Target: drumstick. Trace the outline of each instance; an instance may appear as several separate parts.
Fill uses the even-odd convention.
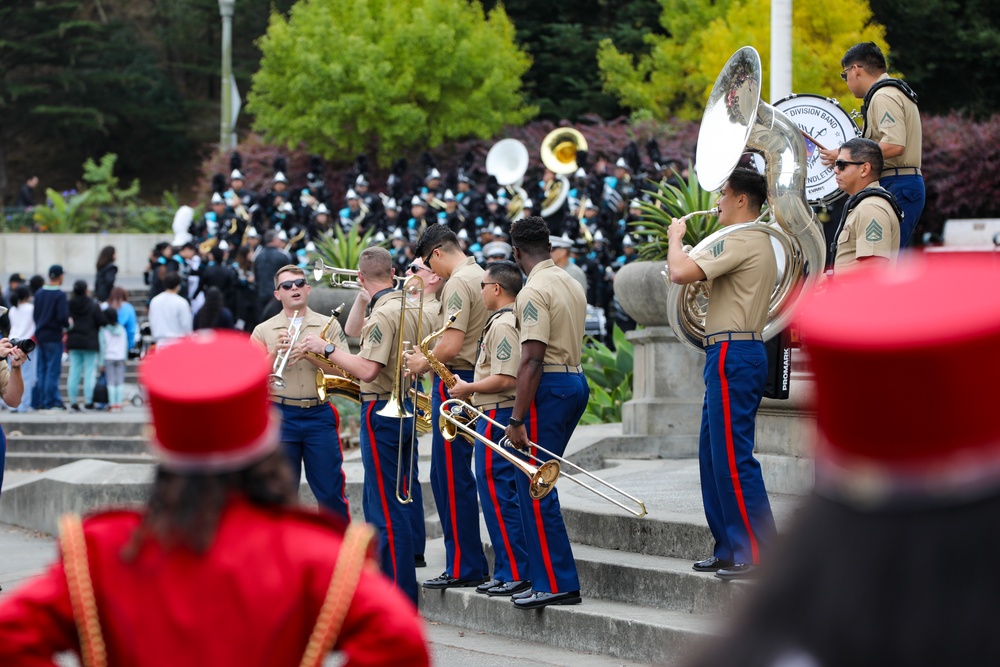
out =
[[[804,131],[800,129],[800,131],[803,135],[803,136],[809,140],[822,150],[828,150],[814,138]]]

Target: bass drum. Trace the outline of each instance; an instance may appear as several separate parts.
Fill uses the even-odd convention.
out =
[[[858,126],[835,99],[812,94],[793,94],[776,102],[774,106],[791,119],[803,132],[816,140],[826,149],[837,148],[850,139],[861,136]],[[827,167],[821,162],[819,147],[804,136],[807,150],[807,166],[806,193],[809,203],[814,206],[828,206],[846,194],[837,187],[832,167]]]

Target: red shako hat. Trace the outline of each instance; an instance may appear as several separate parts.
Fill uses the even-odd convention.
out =
[[[1000,313],[1000,253],[977,255],[913,257],[891,269],[862,270],[834,278],[821,292],[808,299],[799,314],[802,335],[815,374],[818,441],[816,453],[816,491],[862,505],[935,498],[951,502],[988,495],[1000,490]]]
[[[222,472],[236,470],[262,458],[277,446],[279,439],[279,423],[270,406],[267,378],[272,368],[264,352],[244,335],[223,331],[207,331],[198,333],[153,353],[140,364],[139,378],[146,390],[152,421],[150,445],[164,467],[174,471]]]

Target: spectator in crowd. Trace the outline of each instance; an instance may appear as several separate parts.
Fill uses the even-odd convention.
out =
[[[13,346],[7,338],[2,338],[0,342],[0,399],[9,406],[16,406],[20,403],[24,390],[23,380],[20,367],[26,357],[22,350]],[[6,447],[6,435],[0,426],[0,488],[2,488]]]
[[[243,245],[238,248],[233,266],[236,272],[237,283],[236,294],[237,307],[234,315],[237,319],[236,328],[248,332],[252,331],[259,320],[256,314],[257,292],[252,256],[252,248],[248,245]]]
[[[97,376],[96,371],[100,354],[100,345],[98,333],[106,320],[98,305],[89,294],[86,282],[78,279],[74,284],[72,296],[69,300],[68,309],[71,323],[67,336],[67,348],[69,352],[69,374],[67,387],[68,399],[71,410],[81,411],[81,407],[77,400],[79,386],[82,375],[84,394],[84,402],[83,409],[94,410],[93,399]]]
[[[112,246],[105,246],[100,252],[98,257],[96,266],[97,272],[95,282],[95,296],[99,303],[103,303],[107,302],[114,285],[118,269],[115,263],[116,259],[116,249]]]
[[[114,287],[111,291],[108,302],[109,306],[117,311],[116,318],[117,322],[123,326],[126,332],[126,338],[129,351],[135,347],[137,340],[136,335],[138,327],[136,313],[135,309],[129,301],[128,293],[123,287]]]
[[[285,244],[275,230],[268,230],[263,236],[264,248],[253,261],[253,271],[257,288],[257,316],[263,318],[262,314],[268,306],[278,302],[274,296],[273,281],[278,269],[293,262],[291,256],[283,249]]]
[[[12,297],[15,291],[19,286],[24,285],[26,281],[22,273],[11,273],[9,280],[9,284],[3,295],[5,303],[9,305],[12,301]]]
[[[174,342],[192,332],[192,315],[190,305],[179,293],[181,288],[181,276],[176,272],[167,272],[163,279],[164,291],[151,300],[149,307],[148,317],[154,344],[158,346],[164,346]]]
[[[68,299],[61,288],[64,277],[63,266],[54,263],[48,270],[49,281],[35,293],[34,309],[35,333],[37,345],[38,370],[36,386],[39,393],[33,403],[40,410],[50,409],[65,410],[59,388],[63,346],[63,335],[69,325]]]
[[[36,175],[31,175],[20,188],[14,204],[15,207],[31,208],[35,206],[34,195],[34,189],[38,186],[39,180]]]
[[[34,308],[30,288],[22,283],[11,296],[11,308],[8,314],[11,321],[10,338],[23,340],[35,338]],[[24,389],[20,404],[15,411],[22,413],[27,412],[33,407],[32,394],[35,385],[37,369],[37,363],[35,359],[26,357],[21,366]],[[16,406],[10,406],[13,410]]]
[[[118,322],[117,313],[113,308],[108,308],[103,312],[107,323],[99,330],[101,369],[105,374],[108,391],[108,411],[121,411],[123,406],[123,393],[125,369],[128,352],[127,335],[125,328]]]
[[[38,274],[35,274],[29,279],[28,284],[31,291],[33,297],[44,285],[46,281],[44,277]]]
[[[201,269],[201,275],[198,288],[200,292],[214,286],[221,291],[225,307],[234,315],[237,311],[237,275],[233,267],[226,262],[226,251],[216,245],[211,249],[206,262]],[[194,297],[197,299],[197,292]]]
[[[222,292],[215,286],[206,289],[204,302],[194,319],[194,329],[233,329],[235,324],[232,312],[225,306]]]

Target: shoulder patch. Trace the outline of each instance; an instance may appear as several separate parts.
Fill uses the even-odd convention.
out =
[[[369,343],[373,346],[378,346],[382,343],[383,335],[377,322],[370,331],[368,337]]]
[[[710,248],[709,250],[713,258],[716,258],[724,252],[725,239],[721,239]]]
[[[449,311],[462,309],[463,305],[463,301],[461,296],[457,291],[448,299],[447,306]]]
[[[879,223],[873,218],[866,228],[865,235],[866,242],[875,243],[883,240],[883,229],[880,223]]]
[[[896,121],[892,115],[887,111],[886,111],[880,119],[879,124],[894,124]]]
[[[511,358],[512,350],[512,346],[505,335],[497,346],[496,351],[496,358],[501,361],[506,361]]]
[[[522,317],[524,322],[533,322],[537,323],[538,321],[539,314],[536,306],[529,300],[522,311]]]

